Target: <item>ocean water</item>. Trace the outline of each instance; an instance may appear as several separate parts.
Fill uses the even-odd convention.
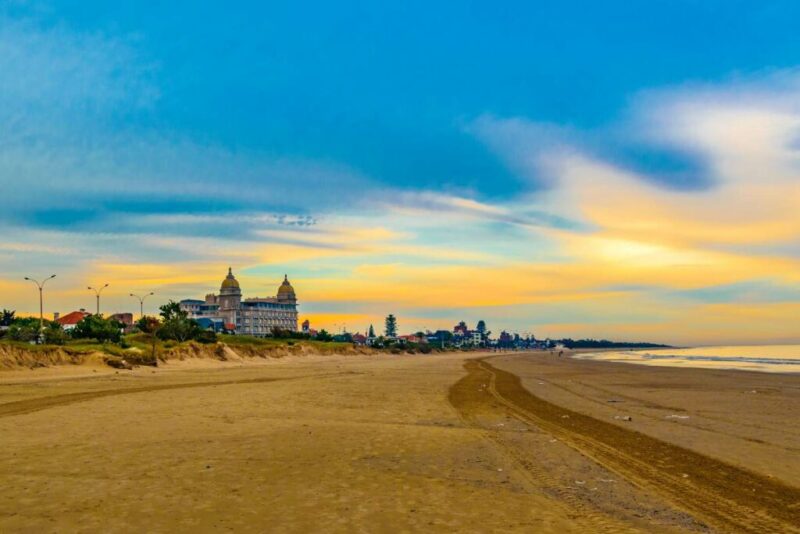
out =
[[[660,366],[725,369],[783,373],[800,373],[800,345],[765,345],[761,346],[729,346],[665,349],[630,350],[577,354],[572,357],[577,358]]]

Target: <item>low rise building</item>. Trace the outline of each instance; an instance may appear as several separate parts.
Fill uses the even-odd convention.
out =
[[[63,316],[56,314],[54,321],[62,326],[65,331],[69,331],[75,328],[78,323],[83,319],[91,314],[87,312],[83,309],[71,312]]]

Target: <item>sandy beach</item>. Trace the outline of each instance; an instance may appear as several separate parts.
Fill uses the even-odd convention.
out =
[[[0,460],[0,532],[350,531],[707,532],[794,532],[800,522],[800,376],[717,370],[661,368],[556,357],[548,353],[506,354],[449,353],[432,356],[364,355],[286,358],[257,365],[186,363],[116,372],[39,370],[0,376],[0,429],[4,452]]]

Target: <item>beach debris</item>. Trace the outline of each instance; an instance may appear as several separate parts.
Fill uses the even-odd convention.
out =
[[[613,417],[616,420],[628,421],[632,421],[632,417],[630,416],[622,416],[618,415]]]
[[[539,385],[544,385],[544,382],[538,382]]]
[[[569,418],[570,418],[570,416],[566,414],[565,414],[560,417],[566,419]]]
[[[573,482],[578,485],[585,485],[586,481],[576,480]]]
[[[502,472],[503,470],[502,468],[498,468],[497,470],[498,472]]]
[[[599,482],[608,483],[613,483],[617,482],[613,479],[604,479],[600,478],[602,479],[598,479]]]
[[[557,439],[553,439],[549,440],[550,443],[554,443],[558,441]]]
[[[679,415],[673,414],[671,415],[665,416],[665,418],[670,419],[688,419],[691,417],[687,415]]]
[[[625,401],[618,399],[617,399],[610,399],[606,401],[609,403],[621,403]]]
[[[689,478],[689,474],[685,473],[683,473],[682,476],[682,478]]]

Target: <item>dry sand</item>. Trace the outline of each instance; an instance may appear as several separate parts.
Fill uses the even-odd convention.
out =
[[[0,532],[24,532],[387,531],[667,532],[683,530],[733,532],[791,532],[800,522],[800,423],[800,377],[737,372],[659,368],[576,360],[540,354],[505,354],[482,361],[465,360],[479,355],[453,354],[424,356],[367,355],[290,358],[260,364],[183,362],[161,368],[67,376],[51,370],[0,376]]]

